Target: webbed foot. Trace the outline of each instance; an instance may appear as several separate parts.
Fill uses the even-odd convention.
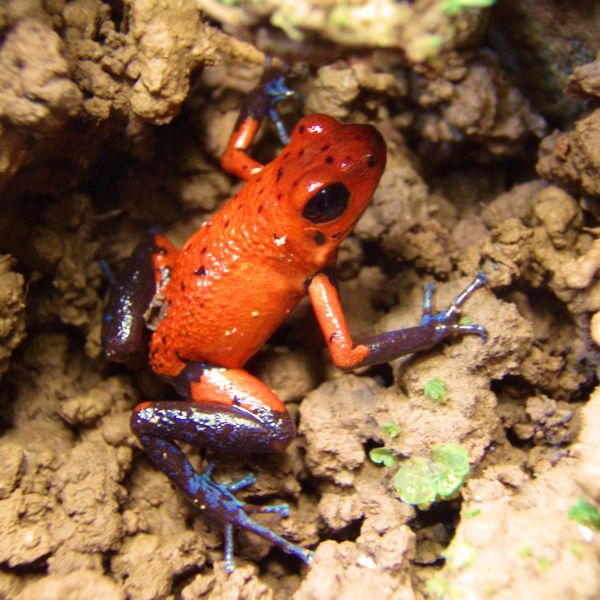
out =
[[[290,514],[288,504],[283,504],[261,507],[246,504],[235,497],[234,493],[255,483],[255,477],[251,474],[236,482],[223,483],[215,482],[212,476],[216,463],[210,463],[204,472],[197,477],[198,489],[196,506],[206,510],[224,523],[225,543],[224,559],[226,571],[230,573],[235,569],[233,533],[235,529],[243,529],[252,532],[276,545],[286,552],[299,558],[308,565],[313,556],[313,552],[292,543],[249,517],[253,513],[275,513],[282,517],[286,517]]]

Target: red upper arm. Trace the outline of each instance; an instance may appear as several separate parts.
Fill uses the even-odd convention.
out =
[[[263,165],[251,158],[246,152],[257,133],[260,123],[251,117],[248,117],[240,123],[232,134],[225,150],[220,160],[221,166],[224,170],[246,181],[252,176],[262,170]]]
[[[325,273],[319,273],[311,281],[308,288],[309,296],[318,321],[329,348],[334,364],[341,369],[351,369],[359,365],[368,354],[367,346],[360,345],[354,345],[345,318],[337,290],[329,278]]]

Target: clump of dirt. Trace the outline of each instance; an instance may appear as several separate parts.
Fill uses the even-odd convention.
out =
[[[500,54],[503,63],[537,109],[541,111],[550,121],[565,124],[587,108],[580,98],[564,93],[571,75],[593,60],[598,50],[597,40],[594,32],[600,24],[600,6],[592,1],[584,0],[580,3],[557,3],[550,0],[507,0],[497,3],[490,21],[491,41]]]
[[[2,342],[0,346],[0,375],[7,371],[12,353],[21,343],[25,337],[25,314],[24,279],[21,274],[11,270],[16,263],[9,255],[1,255],[0,260],[0,335]]]
[[[302,13],[285,3],[239,6],[202,2],[214,22],[204,21],[194,1],[107,3],[97,0],[45,3],[10,0],[0,8],[0,305],[2,434],[0,448],[0,596],[10,598],[184,598],[437,598],[594,597],[600,584],[598,523],[573,519],[573,507],[584,499],[592,509],[600,503],[600,463],[596,441],[600,415],[597,384],[600,335],[599,230],[600,170],[598,68],[583,37],[586,61],[561,62],[572,103],[554,82],[551,106],[543,106],[533,86],[518,87],[504,69],[517,53],[529,67],[531,43],[505,53],[494,32],[494,51],[488,47],[486,10],[448,11],[446,3],[423,0],[388,3],[395,18],[381,19],[381,3],[366,1],[346,8],[306,2]],[[258,482],[239,496],[256,504],[289,502],[291,517],[257,516],[293,542],[317,551],[309,568],[244,531],[236,536],[237,571],[227,576],[223,564],[223,530],[190,507],[143,455],[129,427],[130,410],[141,400],[172,398],[173,393],[143,371],[132,373],[105,360],[100,347],[100,323],[111,272],[118,271],[146,230],[157,225],[179,246],[234,193],[239,184],[219,170],[218,162],[243,100],[262,73],[265,51],[309,60],[292,67],[290,81],[305,99],[278,105],[288,127],[304,112],[324,112],[346,122],[374,123],[388,143],[388,165],[370,208],[339,252],[339,290],[355,340],[419,322],[424,284],[436,283],[434,306],[445,307],[481,269],[490,281],[465,303],[465,322],[484,324],[489,337],[464,336],[420,354],[344,375],[332,366],[308,303],[303,303],[248,367],[279,394],[298,423],[299,436],[284,453],[270,456],[221,456],[216,478],[234,481],[253,471]],[[408,457],[428,457],[435,444],[459,444],[467,450],[472,472],[459,491],[426,508],[401,502],[392,478]],[[510,17],[510,31],[532,31],[552,13],[543,0],[510,0],[496,10]],[[558,56],[595,13],[571,9],[547,45]],[[282,149],[269,125],[260,134],[253,155],[265,163]],[[376,465],[369,457],[373,448],[385,448],[393,466]],[[198,470],[206,465],[203,451],[186,448]],[[565,125],[550,134],[547,117]],[[432,381],[444,391],[432,395]],[[353,27],[341,26],[350,13]]]

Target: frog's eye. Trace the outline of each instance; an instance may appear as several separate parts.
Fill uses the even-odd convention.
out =
[[[302,212],[303,217],[314,223],[325,223],[334,220],[343,214],[348,206],[350,193],[346,186],[342,182],[337,182],[324,187],[314,194],[306,204]]]

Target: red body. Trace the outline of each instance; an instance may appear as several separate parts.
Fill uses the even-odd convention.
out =
[[[335,261],[338,246],[348,234],[369,203],[385,166],[386,150],[383,137],[370,125],[344,125],[327,116],[313,115],[301,120],[293,131],[290,143],[281,155],[264,167],[254,164],[254,174],[249,173],[245,187],[190,238],[173,258],[171,278],[164,291],[165,314],[152,336],[150,358],[152,369],[162,375],[177,376],[186,362],[207,362],[229,368],[241,367],[264,343],[306,293],[306,284],[310,277]],[[302,210],[309,197],[321,188],[341,181],[351,193],[348,208],[336,219],[327,223],[315,224],[302,217]]]

